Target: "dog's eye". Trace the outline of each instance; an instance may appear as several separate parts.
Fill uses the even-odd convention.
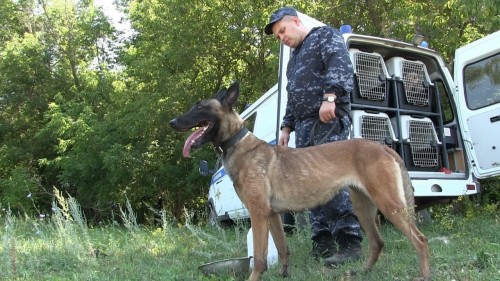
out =
[[[197,109],[200,109],[205,108],[207,103],[202,101],[198,101],[196,105]]]

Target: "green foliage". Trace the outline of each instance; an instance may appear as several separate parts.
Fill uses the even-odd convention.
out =
[[[275,1],[209,1],[187,0],[180,1],[124,0],[116,1],[136,32],[124,42],[101,9],[93,6],[94,1],[0,0],[0,151],[0,204],[11,207],[14,212],[25,212],[31,215],[50,213],[52,200],[50,190],[55,186],[79,202],[90,223],[104,221],[128,203],[136,211],[138,223],[154,223],[157,217],[147,215],[150,207],[163,209],[183,223],[185,208],[195,213],[193,219],[202,218],[209,179],[198,176],[198,160],[205,159],[214,162],[215,155],[208,146],[193,153],[193,159],[181,159],[182,144],[186,136],[169,129],[168,122],[199,99],[209,97],[233,80],[241,81],[243,95],[237,107],[240,111],[277,82],[279,45],[275,39],[264,35],[263,27],[273,11],[283,4]],[[499,29],[498,5],[493,0],[484,0],[471,4],[466,1],[375,1],[356,2],[343,0],[329,1],[310,1],[294,0],[286,3],[337,28],[342,24],[351,24],[357,33],[390,37],[410,41],[416,31],[426,35],[434,48],[446,55],[447,60],[451,62],[456,47]],[[485,188],[489,202],[498,202],[498,187]]]
[[[500,177],[491,177],[493,178],[485,179],[480,181],[482,190],[482,193],[481,200],[483,204],[499,204],[500,200]]]
[[[469,222],[477,219],[477,217],[488,215],[491,216],[498,216],[499,206],[498,202],[480,205],[477,197],[472,197],[462,196],[448,204],[438,205],[430,208],[430,212],[432,217],[439,222],[442,227],[448,230],[459,229]]]
[[[497,216],[499,209],[498,193],[499,191],[499,178],[497,177],[481,181],[481,186],[483,190],[481,194],[469,197],[465,196],[460,197],[449,204],[435,206],[431,208],[431,214],[433,218],[437,220],[442,227],[448,230],[451,230],[463,227],[463,225],[480,217],[485,215],[490,216]]]
[[[25,167],[14,167],[5,178],[0,178],[0,205],[7,206],[16,213],[25,213],[34,214],[39,213],[35,206],[39,205],[44,198],[44,191],[40,184],[40,180],[35,172]]]
[[[500,8],[498,4],[495,0],[483,0],[472,3],[465,0],[437,0],[435,1],[405,1],[391,12],[394,14],[392,26],[394,27],[396,38],[403,39],[410,41],[416,33],[425,36],[426,40],[430,43],[430,47],[440,52],[448,63],[453,63],[455,50],[461,46],[483,37],[500,29]]]

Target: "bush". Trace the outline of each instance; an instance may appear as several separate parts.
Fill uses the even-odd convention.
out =
[[[478,196],[461,196],[448,204],[436,205],[430,208],[429,209],[431,215],[441,226],[447,230],[451,230],[459,228],[468,223],[474,220],[479,216],[490,215],[495,216],[499,209],[499,201],[490,203],[481,203],[480,197],[481,195]]]
[[[482,188],[481,203],[486,204],[498,204],[500,201],[500,177],[492,177],[494,178],[483,179],[485,180],[480,180],[480,183]]]
[[[14,213],[32,213],[37,211],[37,204],[45,195],[41,187],[38,175],[29,168],[21,166],[12,169],[6,177],[0,179],[0,205],[9,206]]]

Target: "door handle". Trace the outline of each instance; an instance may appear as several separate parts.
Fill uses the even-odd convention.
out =
[[[496,116],[490,118],[491,123],[497,122],[500,121],[500,115]]]

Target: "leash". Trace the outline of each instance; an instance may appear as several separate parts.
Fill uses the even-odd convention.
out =
[[[352,123],[352,118],[349,113],[350,111],[350,105],[347,110],[345,106],[337,106],[336,111],[338,122],[335,122],[334,126],[328,131],[322,139],[316,142],[314,137],[319,126],[321,121],[318,119],[315,123],[311,131],[310,136],[311,145],[316,145],[323,144],[330,136],[334,130],[338,129],[339,132],[340,130],[340,123],[343,122],[345,127],[346,125],[344,122],[343,117],[347,116],[350,122]]]
[[[215,148],[221,153],[222,153],[228,149],[233,146],[243,138],[249,131],[246,127],[243,126],[238,133],[237,133],[227,140],[222,143],[218,146]]]
[[[333,127],[326,133],[322,139],[316,142],[315,139],[315,137],[316,131],[319,126],[321,121],[319,120],[317,120],[314,125],[311,131],[310,135],[310,139],[311,143],[313,146],[316,145],[323,144],[330,136],[335,129],[339,129],[340,125],[340,119],[337,123],[336,121]]]

